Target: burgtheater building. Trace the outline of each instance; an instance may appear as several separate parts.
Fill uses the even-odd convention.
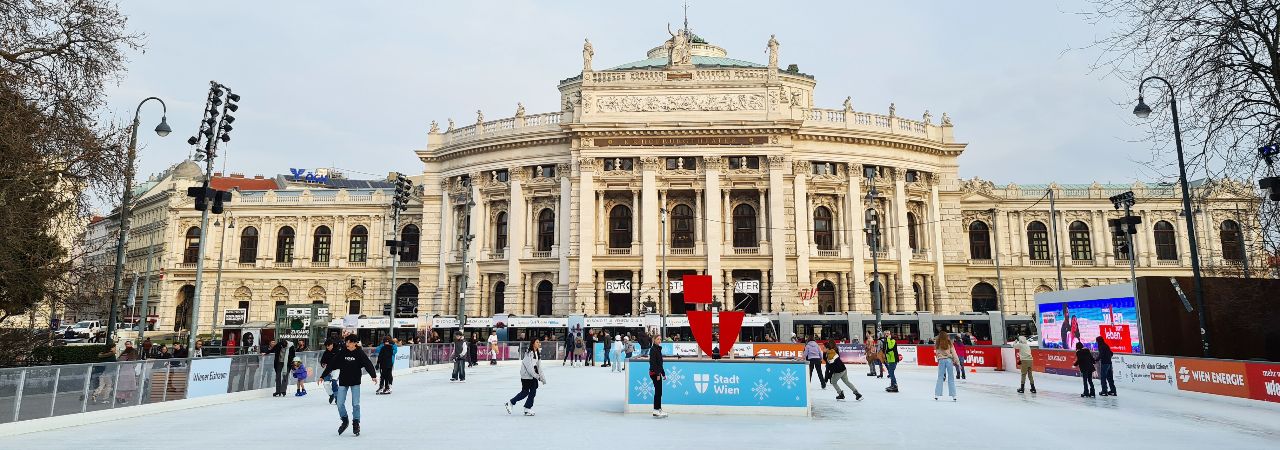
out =
[[[1030,328],[1036,292],[1127,282],[1130,254],[1108,228],[1108,219],[1121,217],[1107,197],[1133,190],[1142,222],[1134,239],[1138,275],[1186,276],[1191,268],[1178,187],[1164,184],[1005,185],[959,177],[958,158],[968,146],[955,140],[953,120],[942,114],[856,111],[848,98],[837,108],[815,107],[817,77],[779,66],[780,44],[771,36],[767,63],[731,59],[726,51],[683,29],[639,60],[606,68],[594,67],[595,48],[585,43],[581,71],[557,83],[560,111],[528,115],[520,104],[512,117],[488,121],[480,111],[472,125],[432,125],[417,155],[423,163],[418,195],[397,229],[391,228],[391,185],[290,182],[282,177],[273,185],[221,181],[240,188],[227,210],[237,226],[208,235],[206,270],[222,265],[221,308],[240,306],[252,321],[273,321],[272,304],[326,303],[335,311],[372,316],[383,314],[394,287],[400,315],[547,318],[587,315],[587,323],[638,326],[641,316],[664,312],[679,325],[684,309],[680,277],[685,274],[710,274],[720,307],[747,311],[747,339],[807,334],[857,336],[873,324],[872,284],[883,286],[883,324],[904,334],[928,336],[937,328],[973,330],[979,337],[991,336],[1002,315],[1009,327]],[[180,325],[194,293],[193,227],[200,223],[189,199],[177,194],[199,178],[186,163],[142,198],[150,226],[134,226],[129,270],[141,272],[148,242],[158,239],[159,285],[152,303],[162,328]],[[1239,273],[1255,253],[1257,222],[1243,211],[1255,197],[1247,186],[1226,180],[1195,183],[1198,244],[1208,274]],[[396,238],[413,242],[413,254],[389,259],[381,241]],[[214,277],[206,273],[200,317],[213,318]]]

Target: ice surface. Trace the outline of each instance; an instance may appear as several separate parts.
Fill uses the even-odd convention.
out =
[[[376,396],[366,377],[362,400],[363,436],[336,436],[337,415],[319,386],[309,385],[310,395],[303,397],[261,398],[4,438],[0,443],[4,449],[107,448],[151,449],[364,448],[425,448],[443,445],[450,449],[627,448],[757,448],[761,449],[822,448],[1178,448],[1276,448],[1280,439],[1280,405],[1208,396],[1188,397],[1122,390],[1118,398],[1079,399],[1079,379],[1039,374],[1039,395],[1016,394],[1017,374],[981,371],[958,383],[959,402],[932,400],[936,369],[912,367],[899,370],[901,394],[883,392],[888,380],[865,377],[865,366],[851,366],[851,378],[866,396],[862,402],[836,402],[834,390],[819,390],[816,379],[810,385],[814,405],[812,418],[682,415],[656,421],[647,414],[623,414],[624,376],[599,367],[571,368],[547,361],[548,384],[538,390],[534,417],[506,414],[501,403],[518,392],[517,365],[472,367],[466,384],[449,384],[447,367],[396,377],[394,395]]]

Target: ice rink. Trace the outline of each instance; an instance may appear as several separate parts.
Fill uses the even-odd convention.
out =
[[[1280,438],[1280,405],[1208,396],[1191,398],[1162,394],[1120,390],[1118,398],[1081,399],[1078,379],[1041,375],[1037,395],[1014,393],[1018,377],[1012,373],[980,372],[959,383],[959,402],[933,401],[935,371],[915,367],[899,371],[901,393],[884,393],[887,380],[865,377],[865,366],[851,366],[854,382],[866,396],[862,402],[836,402],[834,390],[820,390],[815,379],[810,386],[814,414],[809,418],[679,415],[658,421],[645,414],[623,414],[624,376],[599,367],[568,368],[557,362],[546,364],[548,384],[537,391],[536,417],[506,414],[501,403],[515,394],[519,385],[515,363],[472,368],[465,384],[449,383],[447,367],[398,376],[392,396],[374,395],[366,377],[362,405],[362,436],[336,435],[337,415],[320,388],[311,383],[307,397],[265,397],[1,438],[0,449],[74,449],[97,448],[166,449],[216,448],[229,450],[279,448],[473,448],[565,449],[586,446],[610,449],[703,448],[834,448],[866,447],[897,448],[1217,448],[1276,448]]]

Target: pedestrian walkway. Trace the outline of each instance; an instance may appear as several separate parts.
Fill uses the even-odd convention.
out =
[[[548,384],[538,389],[535,418],[506,414],[501,404],[520,390],[515,363],[468,368],[467,383],[450,383],[445,366],[432,366],[431,371],[397,376],[394,395],[373,395],[374,386],[364,379],[362,436],[336,436],[337,414],[318,386],[308,385],[312,395],[301,397],[261,398],[4,438],[1,448],[80,449],[95,443],[103,448],[178,449],[336,448],[337,444],[372,448],[417,448],[442,445],[446,448],[556,448],[589,443],[609,448],[721,448],[725,442],[739,448],[829,448],[834,445],[894,448],[952,447],[961,448],[1070,448],[1084,442],[1107,448],[1273,448],[1280,439],[1280,405],[1205,396],[1195,398],[1122,390],[1117,398],[1080,399],[1078,378],[1038,376],[1039,395],[1016,394],[1017,374],[980,372],[959,383],[959,402],[933,401],[934,370],[912,368],[898,371],[902,393],[884,393],[887,379],[866,378],[863,366],[852,366],[853,381],[867,397],[862,401],[835,402],[833,389],[820,390],[815,379],[810,388],[814,406],[811,418],[691,415],[673,415],[667,420],[654,420],[647,414],[623,414],[624,376],[599,367],[570,368],[546,362]],[[23,422],[2,426],[23,427]]]

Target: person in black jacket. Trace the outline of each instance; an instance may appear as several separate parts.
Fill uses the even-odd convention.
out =
[[[337,346],[340,345],[331,340],[326,340],[325,345],[325,350],[322,355],[319,362],[322,370],[334,361],[334,357],[338,351]],[[335,395],[338,387],[337,380],[330,376],[320,378],[329,384],[325,387],[329,394],[329,403],[332,404],[335,402]]]
[[[282,397],[286,396],[287,387],[289,379],[289,372],[286,368],[287,364],[294,358],[295,353],[290,342],[286,339],[279,339],[271,350],[271,352],[274,356],[273,363],[275,371],[275,378],[276,390],[273,396],[278,397]]]
[[[453,357],[454,365],[450,382],[465,382],[466,373],[466,368],[468,357],[467,353],[468,347],[463,340],[463,337],[460,333],[455,335],[455,340],[453,348]]]
[[[351,394],[353,434],[359,437],[360,431],[360,388],[362,375],[361,371],[367,371],[374,383],[378,381],[374,366],[364,351],[358,347],[358,338],[354,335],[347,335],[344,349],[335,353],[317,381],[318,385],[335,370],[339,370],[338,383],[339,385],[336,396],[338,411],[341,421],[338,431],[339,436],[347,429],[349,423],[346,402],[347,394]]]
[[[468,348],[468,367],[476,367],[478,364],[478,342],[475,333],[471,333],[467,342]]]
[[[590,366],[594,366],[594,353],[595,331],[591,330],[584,335],[584,344],[586,357],[585,358],[585,365]]]
[[[1116,394],[1112,361],[1113,353],[1101,335],[1095,339],[1098,346],[1098,372],[1101,385],[1102,396],[1115,396]]]
[[[1084,391],[1081,395],[1082,398],[1095,396],[1095,391],[1092,377],[1095,368],[1093,354],[1080,342],[1076,342],[1076,360],[1073,365],[1079,368],[1080,373],[1082,380]]]
[[[653,417],[658,418],[663,418],[668,417],[666,413],[662,411],[662,406],[661,402],[662,394],[662,386],[666,376],[663,364],[663,357],[660,345],[661,343],[661,334],[653,334],[652,345],[658,346],[659,351],[649,351],[649,376],[654,387],[654,405]]]
[[[379,389],[375,391],[375,394],[390,394],[392,387],[394,362],[397,350],[389,336],[383,338],[383,344],[377,348],[377,354],[376,367],[382,375],[382,379],[379,385]]]

